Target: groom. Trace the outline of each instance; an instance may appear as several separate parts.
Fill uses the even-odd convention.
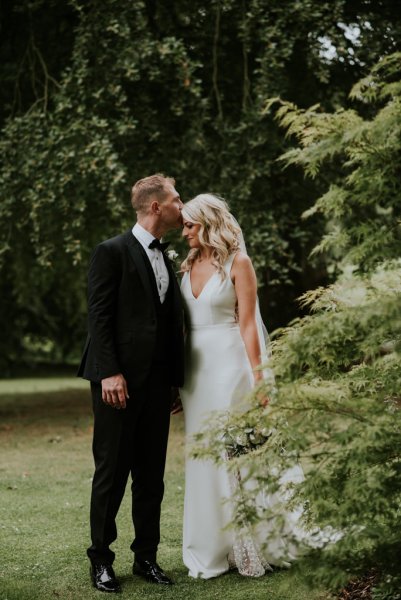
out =
[[[94,417],[93,449],[95,468],[92,489],[90,518],[92,543],[87,552],[91,565],[90,571],[93,584],[101,592],[119,592],[121,588],[112,567],[115,555],[108,546],[118,537],[115,520],[130,473],[132,477],[132,517],[136,536],[131,546],[135,556],[133,572],[156,584],[172,584],[155,560],[160,536],[160,508],[164,490],[163,480],[167,445],[172,388],[183,384],[183,343],[182,310],[179,286],[160,239],[168,230],[180,227],[182,203],[173,179],[158,173],[137,181],[132,189],[132,205],[137,215],[137,221],[132,230],[100,243],[95,249],[91,258],[88,277],[88,316],[89,332],[78,375],[91,381]]]

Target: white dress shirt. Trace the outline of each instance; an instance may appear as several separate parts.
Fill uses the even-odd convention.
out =
[[[161,251],[158,248],[150,249],[149,244],[156,238],[151,234],[138,223],[136,223],[132,229],[132,233],[143,247],[150,261],[155,276],[161,304],[165,299],[169,283],[169,274]]]

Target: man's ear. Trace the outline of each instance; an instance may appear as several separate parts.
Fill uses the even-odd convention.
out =
[[[160,214],[160,205],[158,201],[157,200],[153,200],[150,206],[151,212],[153,214]]]

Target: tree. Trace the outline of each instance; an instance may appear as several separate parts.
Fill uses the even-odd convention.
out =
[[[283,173],[276,160],[287,145],[273,118],[262,111],[265,97],[279,94],[303,106],[319,100],[328,110],[336,106],[345,95],[346,86],[367,71],[369,65],[396,45],[400,30],[396,8],[389,0],[350,2],[243,0],[214,0],[208,5],[190,0],[176,0],[168,5],[150,0],[121,1],[73,0],[62,4],[53,0],[20,0],[0,7],[4,24],[0,69],[5,84],[0,93],[3,101],[0,116],[2,124],[0,179],[1,184],[0,229],[3,348],[3,362],[9,365],[28,352],[30,361],[44,347],[53,360],[76,359],[80,351],[85,327],[85,275],[88,256],[97,241],[124,229],[133,221],[128,192],[133,181],[150,172],[162,171],[175,176],[184,200],[204,189],[224,194],[241,223],[263,287],[262,304],[268,312],[270,329],[285,323],[298,312],[290,299],[328,277],[322,259],[312,264],[306,258],[320,231],[321,221],[318,217],[305,226],[299,217],[317,196],[323,182],[304,182],[295,168]],[[331,59],[323,50],[329,44]]]
[[[337,278],[333,284],[306,293],[300,300],[309,308],[309,314],[282,330],[274,342],[272,366],[276,377],[276,389],[267,383],[262,392],[271,394],[272,400],[263,417],[257,404],[248,413],[231,416],[222,415],[213,429],[209,427],[205,439],[212,443],[210,450],[201,446],[198,454],[215,458],[224,452],[226,431],[243,431],[249,426],[269,429],[271,434],[267,442],[255,451],[231,460],[231,468],[245,470],[255,484],[249,494],[245,485],[236,502],[238,523],[247,515],[255,522],[272,517],[269,511],[255,513],[254,500],[257,489],[277,490],[283,473],[298,459],[304,463],[307,480],[296,488],[291,503],[306,502],[309,507],[304,513],[324,531],[330,530],[341,534],[341,539],[309,553],[307,560],[313,565],[313,577],[335,588],[343,585],[353,577],[375,572],[376,581],[372,596],[376,599],[399,599],[401,586],[401,537],[399,529],[399,515],[401,496],[401,414],[400,410],[401,292],[400,220],[401,112],[401,54],[397,53],[382,59],[367,77],[353,87],[351,96],[361,102],[361,112],[372,114],[365,119],[354,109],[340,109],[333,113],[322,112],[317,106],[305,110],[282,101],[276,115],[281,125],[298,140],[298,145],[281,157],[285,164],[298,164],[313,178],[334,162],[339,167],[335,179],[305,216],[320,212],[326,221],[326,232],[315,250],[326,252]],[[274,99],[267,104],[271,108],[278,101]]]

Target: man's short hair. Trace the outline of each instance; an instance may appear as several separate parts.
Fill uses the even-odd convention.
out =
[[[163,201],[166,195],[166,185],[170,184],[174,186],[175,182],[174,178],[168,177],[161,173],[159,173],[143,178],[137,181],[132,188],[131,195],[131,202],[135,211],[139,213],[146,213],[152,196],[156,196],[159,201]]]

